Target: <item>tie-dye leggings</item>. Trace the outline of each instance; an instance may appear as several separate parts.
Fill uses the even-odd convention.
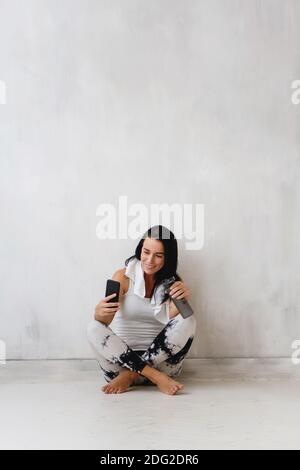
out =
[[[146,351],[135,351],[130,348],[123,339],[118,336],[106,325],[93,319],[87,326],[87,337],[101,369],[104,374],[104,377],[107,383],[114,378],[125,368],[140,374],[145,365],[149,365],[165,373],[170,377],[177,376],[182,370],[184,359],[191,346],[194,337],[196,326],[195,316],[193,315],[185,319],[179,314],[170,320],[152,342]],[[150,380],[140,375],[135,381],[136,384],[151,384]]]

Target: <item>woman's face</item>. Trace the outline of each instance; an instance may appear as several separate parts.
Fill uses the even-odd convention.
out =
[[[159,271],[164,265],[165,260],[164,247],[162,242],[158,240],[150,238],[145,238],[142,249],[141,254],[141,263],[143,269],[146,274],[152,275]]]

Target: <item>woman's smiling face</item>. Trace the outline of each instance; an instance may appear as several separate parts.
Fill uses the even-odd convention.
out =
[[[142,267],[145,273],[149,275],[152,275],[159,271],[164,265],[165,260],[164,247],[162,242],[158,240],[151,238],[145,238],[141,252],[141,261]]]

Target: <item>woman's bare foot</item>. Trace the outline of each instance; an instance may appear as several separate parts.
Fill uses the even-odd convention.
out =
[[[173,395],[184,388],[184,385],[174,380],[170,377],[165,374],[161,373],[163,375],[162,376],[158,378],[156,384],[160,390],[164,393],[171,395]]]
[[[121,371],[118,376],[102,387],[102,391],[107,394],[117,393],[121,393],[126,392],[129,388],[134,382],[135,379],[138,374],[134,373],[135,372],[128,371],[124,370],[126,371]]]
[[[171,395],[173,395],[184,388],[184,385],[176,381],[164,373],[146,365],[142,371],[142,375],[146,377],[152,381],[162,392]]]

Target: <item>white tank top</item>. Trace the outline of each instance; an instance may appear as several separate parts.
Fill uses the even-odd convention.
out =
[[[133,279],[129,278],[129,287],[127,292],[124,296],[123,301],[120,307],[109,326],[112,330],[114,332],[123,339],[130,348],[134,350],[146,350],[168,321],[167,313],[165,307],[164,312],[163,323],[157,319],[153,312],[153,308],[151,305],[151,299],[134,294],[134,283]]]

